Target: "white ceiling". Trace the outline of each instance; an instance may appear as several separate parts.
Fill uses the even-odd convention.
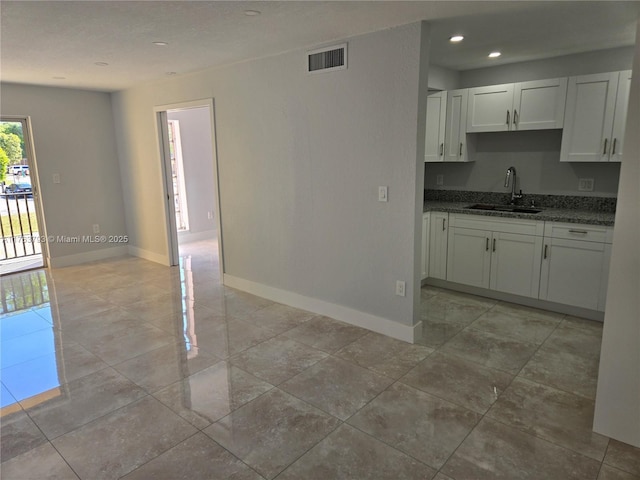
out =
[[[634,45],[635,27],[640,11],[640,1],[565,2],[553,1],[413,1],[261,1],[255,2],[233,1],[24,1],[2,0],[0,4],[0,81],[112,91],[167,77],[169,71],[177,75],[302,48],[309,48],[351,36],[427,19],[433,24],[431,62],[442,66],[462,70],[601,49]],[[447,40],[453,33],[463,33],[467,38],[461,45],[450,45]],[[498,60],[490,60],[485,56],[496,48],[504,53]],[[245,10],[259,10],[261,15],[245,16]],[[168,46],[155,46],[154,41],[168,41]],[[98,66],[95,62],[106,62],[108,66]]]

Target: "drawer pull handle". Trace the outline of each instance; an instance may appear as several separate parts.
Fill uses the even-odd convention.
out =
[[[543,258],[546,259],[547,259],[548,255],[548,246],[546,243],[544,247],[544,251]]]
[[[612,151],[612,155],[615,155],[616,151],[616,148],[617,138],[614,138],[613,141]]]
[[[444,145],[445,144],[441,143],[440,148],[440,156],[443,156],[444,150]]]
[[[443,219],[442,226],[442,230],[445,231],[446,229],[445,225],[446,219],[443,218],[442,221]]]
[[[460,146],[459,156],[462,157],[463,144],[461,141]]]
[[[486,251],[489,251],[489,238],[486,238]]]
[[[507,110],[506,115],[506,125],[509,126],[510,124],[510,114],[509,110]]]
[[[604,141],[603,155],[606,155],[607,153],[607,148],[608,140],[606,137]]]
[[[569,233],[585,235],[588,234],[588,231],[584,230],[579,230],[571,229],[570,228]]]
[[[515,108],[514,111],[513,115],[514,119],[514,126],[517,126],[518,122],[519,122],[517,110]]]
[[[496,250],[496,240],[494,237],[493,241],[493,245],[492,250],[494,253]]]

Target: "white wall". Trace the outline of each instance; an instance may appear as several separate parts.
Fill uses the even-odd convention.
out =
[[[125,235],[124,208],[119,166],[115,144],[114,124],[109,94],[78,90],[10,84],[1,84],[0,109],[3,115],[30,116],[47,229],[49,236],[72,236],[93,235],[92,224],[100,224],[101,233],[107,235]],[[126,245],[103,243],[65,243],[51,242],[49,246],[52,266],[64,265],[96,259],[115,254],[126,253]],[[54,184],[51,177],[55,172],[60,174],[61,184]]]
[[[640,216],[638,208],[640,204],[640,121],[640,76],[636,74],[640,69],[640,20],[638,27],[625,141],[618,200],[603,335],[594,422],[595,431],[640,448],[640,248]]]
[[[180,127],[180,131],[189,222],[189,234],[196,234],[210,232],[215,229],[215,219],[207,217],[209,212],[213,214],[215,209],[214,182],[214,169],[212,145],[212,131],[208,106],[167,112],[168,120],[178,120]]]
[[[255,288],[266,287],[302,298],[318,300],[318,305],[343,307],[352,313],[362,312],[372,322],[395,325],[405,333],[413,324],[414,294],[418,291],[414,260],[417,238],[416,206],[422,201],[422,173],[418,147],[423,140],[418,132],[421,47],[427,28],[418,23],[348,39],[349,65],[347,70],[310,75],[305,72],[305,50],[297,51],[176,78],[113,94],[121,168],[134,175],[146,171],[144,182],[133,190],[129,176],[123,176],[127,212],[127,229],[139,253],[166,257],[167,250],[161,188],[161,175],[153,106],[209,97],[215,98],[215,111],[225,276],[243,280]],[[406,280],[408,296],[403,298],[394,294],[396,280]],[[377,202],[379,184],[389,186],[389,203]]]

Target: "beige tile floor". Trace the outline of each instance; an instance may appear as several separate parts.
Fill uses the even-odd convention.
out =
[[[640,480],[640,450],[591,432],[601,332],[599,323],[428,287],[422,289],[423,338],[415,346],[221,286],[214,246],[206,241],[184,247],[180,268],[169,268],[136,258],[121,258],[68,268],[34,271],[1,278],[1,479],[216,479],[399,479],[474,480],[479,479]]]

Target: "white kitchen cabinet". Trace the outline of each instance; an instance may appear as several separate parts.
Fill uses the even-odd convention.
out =
[[[467,113],[468,103],[468,89],[447,91],[446,119],[444,149],[444,161],[449,162],[465,162],[470,161],[467,151],[466,132]]]
[[[632,70],[620,72],[618,80],[618,88],[616,98],[616,103],[612,133],[612,141],[611,152],[609,160],[615,162],[620,162],[622,159],[624,138],[628,108]]]
[[[516,219],[501,219],[490,217],[463,215],[451,215],[448,239],[448,248],[447,281],[524,296],[537,298],[540,279],[540,266],[542,247],[542,238],[544,222]]]
[[[447,94],[446,90],[432,94],[427,97],[425,137],[425,162],[440,162],[444,160],[444,148],[446,120]]]
[[[567,87],[567,78],[558,78],[492,86],[469,88],[467,127],[467,133],[548,129],[563,128]]]
[[[421,279],[423,280],[428,277],[429,261],[429,238],[430,216],[430,212],[424,212],[422,222],[422,232],[421,271]]]
[[[545,231],[539,299],[594,310],[604,311],[611,249],[612,228],[599,226],[554,223],[548,222]]]
[[[595,162],[620,161],[628,103],[631,71],[624,71],[571,77],[569,81],[565,114],[565,123],[562,139],[560,161],[573,162]]]
[[[429,248],[428,277],[442,279],[447,279],[447,259],[448,237],[448,228],[449,214],[445,212],[431,212],[429,235]]]

